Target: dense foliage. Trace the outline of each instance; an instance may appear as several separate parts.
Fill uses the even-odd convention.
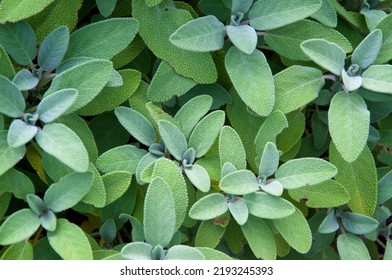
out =
[[[392,259],[391,209],[392,205],[392,34],[392,0],[195,0],[186,2],[167,0],[1,0],[0,5],[0,259],[7,259],[295,259]]]

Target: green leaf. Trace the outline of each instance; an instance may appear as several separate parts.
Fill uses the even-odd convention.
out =
[[[195,127],[190,136],[188,146],[194,148],[196,152],[196,157],[198,158],[203,156],[207,153],[214,143],[219,134],[220,131],[224,123],[225,119],[225,112],[221,110],[217,110],[210,113],[202,119],[199,122]]]
[[[163,1],[161,0],[145,0],[148,7],[153,7],[157,5]]]
[[[268,183],[264,184],[260,184],[260,189],[272,195],[277,196],[281,196],[283,193],[284,189],[282,184],[277,180],[268,180]]]
[[[301,188],[289,190],[290,197],[299,202],[303,199],[308,207],[317,208],[327,208],[340,206],[345,204],[349,202],[350,198],[349,194],[344,187],[337,182],[333,180],[327,180],[327,181],[314,185],[302,187]]]
[[[290,246],[303,255],[309,251],[312,244],[312,235],[307,221],[300,210],[296,207],[295,213],[290,216],[280,219],[274,220],[274,224],[277,229]]]
[[[297,65],[293,65],[274,75],[275,87],[276,101],[274,111],[278,110],[285,114],[286,114],[301,108],[317,98],[319,93],[325,82],[322,76],[322,72],[319,70],[314,68]]]
[[[191,79],[176,73],[174,69],[169,64],[164,61],[162,61],[154,75],[152,80],[148,89],[147,96],[149,100],[156,102],[164,102],[170,100],[174,96],[181,96],[187,92],[196,85],[196,82]]]
[[[225,196],[219,193],[214,193],[206,196],[200,199],[190,208],[189,212],[189,216],[194,219],[199,220],[210,220],[222,215],[228,210],[228,204],[226,200]]]
[[[210,181],[210,177],[208,173],[205,169],[205,168],[200,165],[196,164],[193,164],[192,166],[188,168],[184,168],[184,171],[186,175],[193,185],[199,190],[203,192],[208,192],[210,189],[210,185],[211,185]]]
[[[172,155],[178,160],[182,160],[183,155],[187,149],[187,143],[186,139],[184,135],[178,127],[170,122],[165,120],[162,120],[158,122],[159,131],[163,141],[164,142],[167,149],[170,153]]]
[[[246,105],[256,113],[261,116],[267,116],[272,112],[275,101],[275,89],[271,70],[263,53],[258,50],[255,51],[250,55],[244,53],[235,47],[231,47],[227,53],[225,59],[225,67],[235,88]]]
[[[338,236],[337,241],[337,247],[339,255],[341,260],[369,260],[371,259],[367,248],[363,241],[358,237],[352,234],[348,233],[344,234],[342,234]]]
[[[82,108],[95,98],[103,88],[109,80],[111,75],[112,63],[106,60],[95,60],[95,59],[77,65],[68,69],[55,77],[52,82],[50,87],[44,96],[44,98],[62,89],[69,88],[75,88],[79,93],[76,101],[66,113],[70,113]]]
[[[0,7],[0,23],[11,22],[16,22],[27,18],[39,13],[46,7],[51,4],[55,0],[45,0],[37,2],[32,0],[2,0]]]
[[[257,36],[256,32],[254,28],[249,26],[250,25],[242,25],[238,26],[226,26],[226,31],[228,36],[233,44],[240,50],[245,53],[249,55],[253,53],[256,48],[257,42]]]
[[[390,171],[380,179],[378,183],[378,196],[377,205],[383,204],[384,203],[390,199],[392,198],[392,171]]]
[[[72,173],[67,175],[60,179],[60,181],[51,185],[45,193],[44,200],[46,204],[49,208],[55,212],[60,212],[72,207],[75,205],[88,193],[92,186],[93,180],[93,172],[86,172],[84,173]]]
[[[141,242],[135,242],[128,244],[122,248],[121,253],[122,257],[126,259],[133,260],[152,260],[152,255],[151,255],[153,248],[150,244],[145,243]]]
[[[4,253],[1,257],[1,260],[33,260],[33,247],[30,242],[25,241],[21,241],[21,242],[11,245]]]
[[[42,199],[36,195],[34,194],[27,194],[25,198],[31,210],[38,216],[40,216],[44,214],[48,210],[46,205]]]
[[[62,259],[67,260],[93,260],[92,248],[84,232],[76,225],[70,222],[65,219],[59,219],[58,221],[56,230],[52,232],[47,233],[49,242],[52,248],[60,255]]]
[[[229,162],[234,165],[237,170],[241,169],[245,169],[247,164],[246,161],[246,157],[245,150],[240,137],[236,131],[232,127],[228,126],[224,126],[220,131],[219,140],[219,148],[220,164],[222,168],[225,163]]]
[[[39,81],[39,79],[32,74],[29,70],[25,69],[21,69],[13,78],[12,81],[18,88],[19,90],[23,91],[30,90],[34,88],[38,85]]]
[[[321,1],[317,0],[288,1],[280,0],[258,0],[252,7],[249,12],[250,25],[256,29],[261,30],[268,30],[278,28],[303,19],[311,15],[317,11],[321,6]]]
[[[349,92],[352,92],[360,88],[363,80],[361,76],[351,76],[343,69],[342,68],[341,78],[342,76],[343,83],[346,88]]]
[[[174,117],[174,119],[178,121],[182,132],[183,132],[186,138],[190,138],[189,137],[192,131],[197,124],[204,115],[210,110],[213,100],[211,96],[205,95],[200,95],[193,98],[183,105],[178,111]]]
[[[351,196],[348,205],[352,211],[358,213],[370,216],[374,213],[377,201],[377,176],[375,163],[371,151],[366,147],[355,162],[349,163],[344,160],[334,145],[330,145],[330,160],[338,169],[338,173],[335,178],[337,182],[344,186]]]
[[[15,23],[10,23],[0,24],[0,43],[12,58],[19,64],[25,66],[31,64],[36,55],[36,40],[34,32],[30,25],[25,21],[20,21]],[[3,8],[4,2],[2,2],[0,7]],[[0,12],[4,10],[0,9]],[[1,18],[1,12],[0,15]]]
[[[72,33],[70,37],[69,46],[65,58],[66,59],[73,57],[89,57],[101,59],[110,59],[129,45],[134,38],[138,30],[139,26],[138,21],[133,18],[113,18],[105,20],[99,21],[85,26]]]
[[[307,185],[314,185],[328,180],[336,175],[338,171],[336,167],[330,163],[324,160],[317,158],[303,158],[291,160],[280,166],[275,175],[275,176],[283,186],[286,189],[293,189],[306,186]]]
[[[140,142],[147,146],[149,146],[156,141],[156,137],[157,137],[155,129],[151,123],[140,113],[133,109],[121,106],[116,108],[115,111],[116,116],[123,127],[135,138]]]
[[[243,225],[247,222],[249,215],[249,213],[247,205],[243,199],[238,198],[237,201],[235,198],[234,201],[229,201],[228,206],[229,210],[231,214],[238,224],[242,226]]]
[[[356,213],[348,212],[343,212],[341,215],[342,223],[344,227],[347,231],[352,233],[355,234],[366,234],[371,232],[377,228],[379,224],[380,223],[376,220],[370,217]]]
[[[20,117],[25,109],[25,101],[20,91],[16,85],[3,76],[0,75],[0,83],[2,90],[2,95],[0,99],[0,113],[8,116],[14,118]]]
[[[216,16],[219,20],[224,21],[228,20],[230,18],[231,14],[230,7],[223,2],[224,0],[213,1],[207,0],[200,0],[197,5],[200,10],[204,14],[210,14]]]
[[[354,51],[351,58],[352,64],[356,64],[360,66],[361,69],[365,69],[372,65],[376,59],[381,49],[383,42],[383,35],[380,29],[375,29],[368,35],[365,38],[358,46]]]
[[[252,172],[248,170],[239,170],[228,174],[222,178],[219,184],[220,189],[225,192],[230,194],[239,195],[243,195],[252,193],[258,191],[259,187],[256,176]]]
[[[105,17],[109,17],[111,15],[115,8],[117,3],[117,0],[96,0],[97,7],[101,15]]]
[[[16,148],[24,145],[34,138],[34,137],[38,131],[38,127],[31,125],[27,124],[19,119],[15,119],[11,124],[8,131],[7,140],[9,146],[13,148]]]
[[[278,168],[279,162],[279,152],[274,144],[270,142],[267,142],[264,148],[261,158],[259,166],[259,175],[263,175],[267,177],[268,177],[274,174]]]
[[[26,148],[25,146],[21,146],[17,148],[13,148],[8,145],[7,138],[7,131],[0,131],[0,176],[2,175],[11,168],[23,158],[26,152]]]
[[[336,211],[331,211],[325,218],[319,226],[318,231],[323,234],[327,234],[337,232],[335,231],[339,229],[339,225],[336,219],[335,212]]]
[[[266,32],[265,39],[266,43],[275,51],[279,54],[293,60],[301,60],[308,61],[310,60],[306,54],[302,51],[300,46],[302,42],[311,39],[323,39],[329,42],[337,44],[339,46],[347,53],[352,52],[352,47],[350,43],[342,34],[335,30],[327,27],[317,22],[308,20],[304,20],[276,29],[271,30]]]
[[[179,74],[192,79],[198,83],[208,84],[216,82],[217,78],[217,72],[215,64],[210,54],[206,52],[201,53],[197,53],[181,49],[174,46],[168,39],[179,27],[193,19],[191,14],[187,11],[183,9],[178,9],[165,3],[149,9],[144,0],[134,0],[132,3],[132,15],[139,21],[140,25],[139,33],[142,38],[150,50],[160,59],[170,64],[175,70]]]
[[[172,44],[180,48],[191,51],[203,52],[214,51],[222,48],[224,43],[225,30],[224,26],[215,16],[209,15],[189,21],[179,28],[171,35],[169,39]]]
[[[249,8],[252,6],[253,2],[253,0],[233,0],[231,8],[232,14],[236,14],[234,13],[240,12],[244,14],[248,12]]]
[[[130,186],[132,178],[132,174],[128,172],[124,171],[113,171],[102,176],[102,179],[105,187],[106,193],[106,205],[108,205],[112,203],[118,199],[127,191]]]
[[[89,157],[85,147],[79,137],[70,129],[66,126],[62,124],[53,123],[47,125],[41,130],[36,134],[35,138],[37,142],[44,151],[56,158],[63,163],[77,172],[83,172],[87,171],[89,162]]]
[[[387,17],[388,14],[382,10],[379,10],[375,9],[371,10],[367,7],[365,6],[361,9],[360,13],[364,15],[366,22],[366,24],[369,30],[372,31],[374,30],[376,26],[380,23],[383,18]]]
[[[165,247],[169,244],[175,231],[175,202],[170,188],[164,180],[158,177],[155,177],[150,184],[147,190],[144,206],[144,228],[145,236],[149,244],[153,246],[159,245]]]
[[[0,75],[2,75],[7,78],[11,80],[14,76],[15,74],[15,70],[11,61],[3,46],[0,45]]]
[[[282,198],[271,195],[267,193],[261,192],[254,192],[256,193],[249,194],[244,196],[244,200],[248,207],[250,214],[257,217],[261,218],[270,219],[279,219],[290,216],[295,212],[295,207],[288,201]]]
[[[41,215],[40,216],[40,221],[43,228],[48,231],[53,231],[56,229],[57,225],[57,219],[53,211],[49,210]]]
[[[69,40],[70,36],[68,27],[64,26],[60,26],[51,32],[45,39],[42,43],[39,49],[38,56],[38,63],[43,71],[51,71],[57,68],[60,64],[63,59],[68,48]]]
[[[99,157],[96,163],[97,167],[100,171],[104,173],[108,173],[114,171],[126,171],[132,174],[135,174],[137,166],[142,158],[146,153],[146,151],[138,148],[132,145],[122,145],[124,146],[119,146],[107,151],[101,155]]]
[[[10,215],[6,220],[0,227],[0,245],[7,245],[19,242],[29,238],[38,228],[40,224],[40,220],[32,210],[28,209],[22,209]]]
[[[329,130],[333,141],[339,152],[346,161],[351,163],[355,161],[363,150],[366,144],[368,138],[370,118],[370,114],[364,101],[357,93],[352,93],[348,94],[344,92],[338,92],[332,99],[328,114],[328,118]]]
[[[122,219],[128,219],[130,222],[132,226],[132,240],[135,242],[139,242],[139,241],[143,242],[145,240],[145,236],[143,226],[136,218],[128,214],[120,214],[119,218]]]
[[[165,258],[167,260],[203,260],[205,259],[201,252],[199,251],[195,248],[183,245],[177,245],[172,247],[168,250],[168,251]]]
[[[220,242],[225,232],[226,228],[221,226],[221,225],[214,224],[213,221],[207,220],[201,222],[199,227],[198,228],[197,233],[195,239],[195,247],[202,247],[215,248]]]
[[[324,39],[310,39],[301,43],[300,47],[303,52],[312,60],[323,68],[338,76],[340,76],[343,69],[344,69],[346,54],[344,50],[338,45],[336,43],[330,42]]]
[[[78,95],[78,90],[70,88],[68,89],[64,89],[57,91],[50,95],[43,98],[41,102],[38,104],[37,111],[40,120],[46,123],[51,122],[58,118],[62,115],[74,104],[77,99]]]
[[[12,168],[0,176],[0,194],[9,192],[13,194],[16,198],[21,199],[25,199],[26,195],[35,193],[35,191],[33,183],[28,176],[21,172],[17,170]]]
[[[338,21],[337,14],[334,8],[330,2],[329,0],[322,0],[322,7],[310,16],[315,19],[321,23],[329,27],[336,28]]]
[[[392,65],[371,65],[362,75],[363,81],[362,86],[367,89],[377,92],[386,93],[392,94],[392,88],[391,90],[392,82]]]
[[[275,241],[271,230],[264,220],[252,216],[250,216],[245,224],[240,227],[254,255],[258,258],[269,260],[276,259],[277,250]]]

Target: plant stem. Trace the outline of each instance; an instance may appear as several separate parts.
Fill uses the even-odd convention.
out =
[[[376,242],[377,243],[385,250],[386,249],[386,245],[379,239],[377,237]]]
[[[327,74],[323,75],[323,78],[327,80],[330,80],[336,82],[336,76],[332,74]]]

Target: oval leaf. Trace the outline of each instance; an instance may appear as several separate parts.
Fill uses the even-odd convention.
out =
[[[46,123],[52,122],[53,121],[65,113],[75,102],[78,96],[78,91],[75,89],[69,88],[71,89],[64,89],[57,91],[50,95],[42,99],[37,108],[37,112],[39,115],[39,119]]]
[[[26,147],[23,145],[17,148],[13,148],[8,145],[7,138],[7,131],[0,131],[0,176],[2,175],[11,168],[23,158],[26,152]]]
[[[290,216],[295,212],[295,207],[288,201],[282,198],[271,195],[266,193],[261,192],[257,192],[244,196],[244,199],[248,207],[250,214],[260,218],[273,219],[278,219]]]
[[[205,169],[205,168],[197,164],[193,164],[191,167],[187,168],[184,169],[186,175],[193,185],[199,190],[203,192],[208,192],[210,189],[210,185],[211,185],[210,181],[210,177],[208,173]]]
[[[243,225],[247,222],[249,214],[248,208],[247,205],[243,199],[236,199],[238,200],[230,201],[229,200],[228,207],[231,214],[238,224],[242,226]]]
[[[352,64],[356,64],[360,66],[361,69],[365,69],[369,67],[376,59],[381,49],[383,42],[383,35],[380,29],[376,29],[369,33],[365,38],[358,46],[354,51],[351,58]]]
[[[352,234],[348,233],[344,234],[342,234],[338,236],[337,241],[337,247],[339,255],[341,260],[371,260],[368,250],[366,246],[360,238]]]
[[[362,75],[363,81],[362,86],[367,89],[377,92],[386,93],[392,94],[392,65],[371,65]]]
[[[233,44],[240,50],[245,53],[249,55],[253,53],[256,48],[257,42],[257,35],[255,29],[251,27],[248,25],[241,25],[239,26],[226,26],[226,28],[227,34]]]
[[[225,192],[231,194],[238,195],[242,195],[249,194],[255,192],[259,190],[259,186],[255,175],[251,171],[247,170],[239,170],[228,174],[222,178],[219,184],[220,189]]]
[[[193,205],[189,211],[189,216],[194,219],[199,220],[210,220],[219,216],[225,213],[228,209],[227,202],[225,196],[219,193],[214,193],[204,197],[199,200]]]
[[[246,155],[244,146],[240,137],[236,131],[232,127],[228,126],[224,126],[220,131],[219,140],[219,149],[220,163],[222,168],[225,163],[231,163],[237,169],[245,169],[247,164],[246,161]]]
[[[1,113],[13,118],[16,118],[20,117],[25,109],[25,101],[20,91],[17,86],[6,78],[0,74],[0,85],[2,90],[1,94],[0,103],[0,113]]]
[[[379,224],[380,223],[376,220],[370,217],[356,213],[349,212],[345,212],[341,214],[342,223],[346,230],[354,234],[366,234],[371,232],[377,228]]]
[[[141,242],[134,242],[129,244],[128,244],[122,248],[121,253],[121,254],[125,259],[134,260],[152,260],[151,251],[152,253],[153,247],[149,244]]]
[[[184,135],[178,127],[170,122],[165,120],[162,120],[158,122],[159,131],[167,149],[177,160],[182,160],[182,158],[184,154],[188,147],[187,148],[187,143],[186,139]]]
[[[34,138],[39,129],[35,126],[27,124],[19,119],[15,119],[11,124],[8,131],[7,140],[9,146],[13,148],[16,148],[24,145]]]
[[[203,260],[205,259],[202,253],[195,248],[183,245],[176,245],[172,247],[168,250],[168,251],[165,258],[167,260]]]

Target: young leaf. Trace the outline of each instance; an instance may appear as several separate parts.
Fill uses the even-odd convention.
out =
[[[239,95],[246,105],[252,109],[256,113],[261,116],[267,116],[272,112],[275,101],[275,90],[273,78],[270,68],[263,53],[257,50],[250,55],[244,53],[235,47],[231,47],[227,53],[225,59],[225,67],[232,82]]]
[[[17,73],[16,74],[12,80],[13,83],[17,86],[19,90],[24,91],[29,90],[34,88],[38,85],[39,81],[39,79],[33,75],[30,71],[26,69],[22,69]]]
[[[34,187],[33,183],[29,177],[24,173],[12,168],[4,174],[0,176],[0,193],[6,193],[8,192],[13,194],[16,198],[24,200],[26,197],[26,195],[35,193]]]
[[[371,232],[377,228],[379,224],[380,223],[376,220],[370,217],[356,213],[348,212],[343,212],[341,215],[342,223],[345,229],[350,232],[354,234],[366,234]]]
[[[376,59],[381,49],[383,42],[383,35],[380,29],[375,29],[368,35],[366,37],[358,46],[354,51],[351,58],[352,64],[358,64],[361,69],[365,69],[369,67]]]
[[[244,200],[239,198],[238,200],[230,201],[229,200],[228,207],[228,208],[231,214],[238,224],[242,226],[243,225],[247,222],[249,214],[248,208],[247,205]]]
[[[345,51],[338,45],[336,43],[330,42],[324,39],[310,39],[303,42],[300,46],[302,51],[312,60],[317,64],[334,74],[340,76],[342,71],[344,67],[346,55]]]
[[[251,171],[247,170],[240,170],[230,173],[222,178],[219,184],[220,189],[225,192],[231,194],[238,195],[242,195],[249,194],[255,192],[259,190],[259,186],[255,175]]]
[[[48,210],[46,205],[42,199],[36,195],[34,194],[30,194],[26,195],[26,201],[28,204],[31,210],[38,216],[42,215]]]
[[[342,76],[343,83],[346,88],[349,92],[352,92],[360,88],[363,80],[361,76],[351,76],[343,69],[342,68],[341,78]]]
[[[277,250],[275,241],[271,230],[264,220],[251,216],[250,216],[245,224],[240,227],[254,255],[258,258],[269,260],[273,260],[276,259]],[[263,242],[259,242],[262,238]]]
[[[214,193],[204,197],[199,200],[190,208],[189,212],[189,216],[194,219],[199,220],[210,220],[215,218],[225,213],[228,209],[228,205],[225,196],[219,193]]]
[[[184,169],[186,175],[193,185],[199,190],[203,192],[208,192],[210,189],[210,185],[211,185],[210,181],[210,177],[207,171],[201,166],[197,164],[193,164],[191,167],[187,168]]]
[[[338,236],[337,241],[337,247],[339,255],[341,260],[371,260],[368,250],[366,246],[360,238],[352,234],[348,233],[344,234],[342,234]]]
[[[123,127],[135,138],[144,145],[149,146],[156,141],[156,137],[157,137],[155,129],[151,123],[140,113],[133,109],[121,106],[116,108],[114,112],[117,118]]]
[[[333,97],[328,114],[328,118],[329,130],[333,141],[342,157],[348,162],[352,163],[357,159],[365,147],[369,132],[370,114],[364,101],[357,93],[352,93],[348,94],[344,92],[339,92]]]
[[[34,138],[39,129],[35,126],[27,124],[19,119],[15,119],[11,124],[8,131],[7,140],[9,146],[13,148],[16,148],[24,145]]]
[[[109,17],[111,15],[115,8],[117,3],[117,0],[96,0],[97,7],[101,15],[105,17]]]
[[[320,225],[318,229],[319,232],[323,234],[326,234],[333,233],[337,230],[339,229],[339,225],[336,219],[335,212],[336,211],[331,211],[325,218]]]
[[[34,32],[30,25],[25,21],[18,21],[20,22],[0,24],[0,43],[13,59],[19,64],[25,66],[30,65],[35,57],[36,53],[36,40]],[[4,3],[1,3],[3,8]]]
[[[266,184],[260,184],[260,189],[272,195],[276,196],[280,196],[282,195],[284,190],[283,185],[277,180],[268,181]]]
[[[330,145],[330,160],[338,169],[338,173],[336,176],[336,181],[342,185],[350,193],[350,200],[347,204],[353,212],[363,214],[368,216],[372,216],[376,207],[377,199],[377,176],[375,163],[371,152],[367,146],[357,159],[356,161],[349,163],[344,160],[334,145]]]
[[[257,36],[256,32],[254,28],[249,26],[250,25],[242,25],[238,26],[226,26],[226,28],[227,34],[233,44],[240,50],[245,53],[249,55],[253,53],[256,48],[257,42]]]
[[[268,30],[278,28],[303,19],[311,15],[317,11],[321,6],[321,1],[317,0],[288,1],[280,0],[258,0],[252,7],[249,12],[250,25],[256,29],[261,30]]]
[[[45,39],[42,43],[39,50],[38,55],[38,63],[43,71],[47,71],[51,72],[58,67],[63,59],[66,52],[68,48],[69,40],[69,31],[68,27],[64,26],[60,26],[51,32]]]
[[[335,166],[328,162],[324,160],[317,158],[303,158],[291,160],[280,166],[275,175],[275,176],[283,186],[286,189],[293,189],[306,186],[307,185],[314,185],[328,180],[336,175],[338,170]]]
[[[21,146],[17,148],[13,148],[8,145],[7,138],[7,131],[0,131],[0,176],[2,175],[11,168],[23,158],[26,152],[26,148],[25,146]]]
[[[90,190],[93,182],[93,172],[86,172],[84,173],[72,173],[67,175],[60,179],[60,181],[51,185],[45,193],[44,197],[44,201],[49,208],[55,212],[60,212],[72,207],[78,203]]]
[[[53,123],[47,125],[41,130],[36,134],[35,138],[40,147],[49,154],[53,156],[69,167],[78,172],[86,172],[88,168],[89,161],[89,157],[85,147],[79,137],[70,129],[66,126],[62,124]]]
[[[276,147],[273,143],[269,142],[268,141],[264,148],[261,158],[259,166],[259,175],[263,175],[267,177],[268,177],[274,174],[278,168],[279,162],[279,153]]]
[[[254,192],[256,193],[249,194],[244,196],[244,200],[248,207],[250,214],[257,217],[261,218],[270,219],[279,219],[290,216],[295,212],[295,207],[288,201],[282,198],[265,193],[261,192]]]
[[[92,249],[87,237],[81,228],[65,219],[59,219],[57,222],[57,226],[55,231],[47,233],[50,245],[62,259],[67,260],[92,260],[93,258]]]
[[[170,122],[165,120],[162,120],[158,122],[159,131],[163,141],[164,142],[167,149],[177,160],[182,160],[182,157],[187,149],[187,143],[186,139],[184,135],[179,128]]]
[[[201,252],[195,248],[183,245],[176,245],[172,247],[168,250],[168,251],[165,258],[167,260],[203,260],[205,259]]]
[[[228,126],[224,126],[220,131],[219,140],[219,148],[220,164],[222,168],[225,163],[232,163],[237,170],[246,168],[246,157],[245,150],[240,137],[236,131],[232,127]]]
[[[222,48],[224,43],[225,30],[224,26],[215,16],[209,15],[189,21],[179,28],[171,35],[169,39],[172,44],[180,48],[191,51],[203,52],[214,51]]]
[[[232,14],[234,14],[238,12],[240,12],[244,14],[248,12],[249,8],[252,6],[253,2],[253,0],[233,0],[232,3],[231,10]]]
[[[392,94],[392,65],[371,65],[362,75],[363,81],[362,86],[367,89],[377,92],[386,93]]]
[[[28,238],[37,230],[40,224],[40,221],[36,214],[30,209],[22,209],[10,215],[6,220],[0,227],[0,245],[7,245],[19,242]]]
[[[237,171],[237,169],[233,164],[229,162],[225,162],[222,166],[221,169],[221,178],[222,178],[231,173]]]
[[[290,216],[280,219],[274,220],[274,224],[277,229],[290,246],[303,255],[309,251],[312,244],[312,235],[307,221],[300,210],[296,207],[295,213]]]
[[[70,88],[68,89],[64,89],[57,91],[50,95],[42,99],[37,108],[37,112],[39,115],[39,119],[44,122],[47,123],[51,122],[58,118],[66,112],[75,102],[78,96],[78,90]]]
[[[224,111],[216,110],[206,116],[196,125],[189,138],[189,147],[193,147],[195,149],[197,158],[204,156],[209,150],[214,143],[219,134],[220,131],[224,123],[225,119],[225,115]]]
[[[49,210],[48,211],[39,216],[40,221],[43,228],[48,231],[55,231],[55,230],[57,226],[57,219],[53,211]]]
[[[0,85],[2,89],[2,95],[0,99],[0,113],[8,116],[14,118],[20,117],[25,109],[25,102],[23,97],[20,91],[17,86],[6,78],[0,74]]]
[[[144,228],[145,236],[149,244],[153,246],[159,245],[163,247],[167,246],[171,240],[175,231],[175,202],[171,190],[166,182],[161,177],[155,177],[150,184],[147,190],[144,206]]]
[[[152,255],[151,255],[153,248],[151,245],[143,242],[133,242],[129,244],[128,244],[122,248],[121,253],[121,254],[125,259],[134,260],[152,260]]]

